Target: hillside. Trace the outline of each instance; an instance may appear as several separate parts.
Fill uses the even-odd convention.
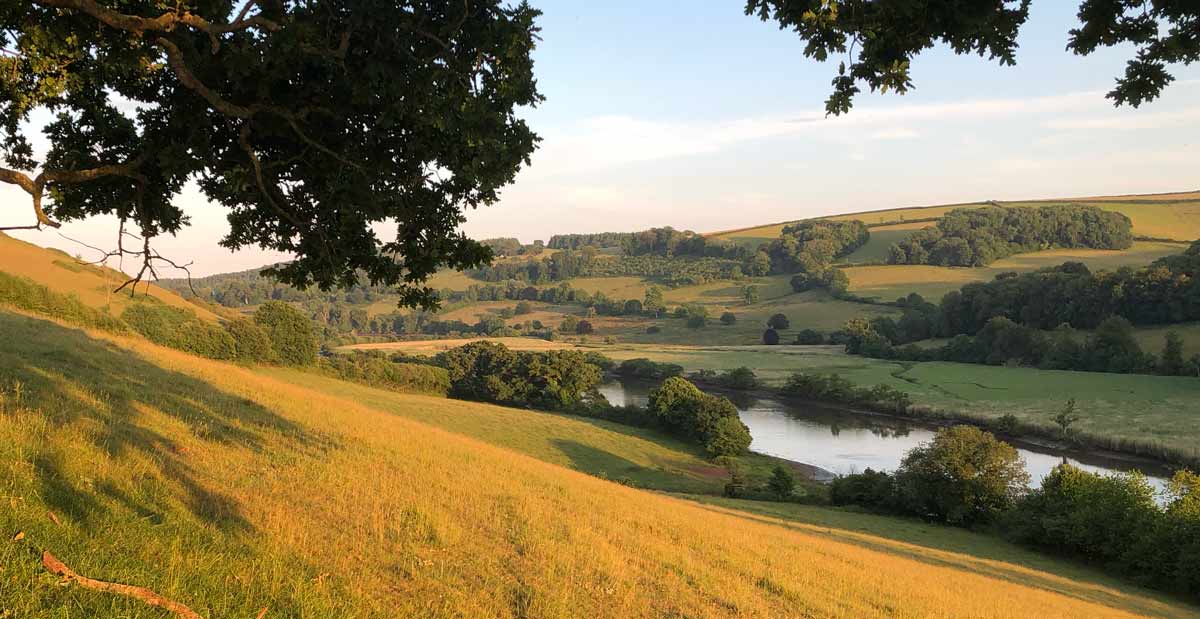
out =
[[[716,480],[689,449],[668,440],[583,419],[375,390],[290,370],[252,368],[205,360],[130,337],[87,331],[42,318],[0,309],[0,491],[10,508],[0,512],[0,566],[4,567],[0,609],[18,617],[165,617],[133,599],[61,584],[41,566],[41,551],[51,552],[76,572],[93,578],[145,586],[208,617],[662,617],[830,617],[961,616],[984,617],[1191,617],[1198,610],[1076,567],[963,531],[826,508],[792,507],[652,493],[596,478],[628,476],[644,487],[708,493]]]
[[[48,249],[13,238],[0,232],[0,270],[9,274],[33,279],[55,292],[76,295],[83,303],[99,308],[108,308],[113,315],[118,315],[131,302],[132,296],[128,288],[120,294],[112,292],[129,278],[115,269],[85,263],[80,259],[58,249]],[[140,296],[146,294],[170,306],[190,309],[203,319],[217,321],[217,315],[203,306],[187,302],[174,293],[151,283],[139,284],[136,294]]]
[[[45,321],[5,313],[0,318],[0,331],[23,334],[3,352],[4,494],[22,499],[0,517],[0,528],[25,533],[23,540],[0,545],[0,557],[20,586],[3,588],[0,606],[22,616],[67,617],[68,609],[99,616],[156,617],[131,600],[55,584],[39,567],[34,550],[49,550],[75,570],[93,577],[145,585],[214,617],[252,616],[264,606],[281,616],[452,616],[543,617],[772,616],[880,616],[940,614],[998,617],[1057,616],[1067,617],[1188,616],[1189,609],[1106,584],[1080,582],[1021,565],[853,533],[727,510],[717,511],[603,481],[342,398],[260,375],[252,370],[201,360],[131,339],[86,334]],[[444,400],[394,396],[397,408],[445,407]],[[488,417],[492,407],[455,403],[462,414]]]

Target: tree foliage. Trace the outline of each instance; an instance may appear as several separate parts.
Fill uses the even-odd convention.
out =
[[[270,339],[275,358],[286,365],[311,365],[315,360],[318,346],[313,330],[313,325],[309,318],[289,304],[278,301],[270,301],[259,307],[254,314],[254,320],[267,334]]]
[[[837,115],[849,111],[862,85],[873,91],[905,93],[912,87],[912,62],[922,51],[943,43],[958,54],[974,53],[1006,65],[1016,64],[1019,28],[1028,20],[1030,0],[982,0],[967,2],[952,0],[746,0],[745,14],[778,22],[780,28],[793,30],[805,43],[804,55],[824,62],[836,55],[845,55],[832,82],[833,92],[826,102],[826,113]],[[1144,2],[1140,0],[1082,0],[1078,14],[1081,26],[1070,31],[1067,49],[1079,55],[1088,55],[1101,48],[1130,45],[1136,50],[1114,89],[1106,96],[1117,104],[1139,105],[1155,99],[1174,78],[1167,69],[1170,65],[1187,64],[1200,59],[1200,38],[1196,37],[1200,8],[1188,2]]]
[[[707,394],[685,379],[678,377],[667,378],[658,388],[650,393],[648,408],[663,427],[675,433],[694,438],[704,444],[711,456],[736,456],[745,453],[751,441],[749,430],[740,420],[736,407],[726,398]]]
[[[246,2],[240,13],[232,0],[188,0],[166,3],[149,0],[34,0],[0,5],[0,47],[13,52],[0,58],[1,179],[29,193],[38,226],[108,214],[141,232],[140,248],[117,250],[142,256],[148,269],[160,258],[150,245],[156,236],[178,232],[189,220],[176,198],[186,182],[195,181],[206,197],[229,208],[230,229],[221,244],[232,249],[254,245],[292,254],[294,259],[269,271],[297,288],[347,286],[362,280],[397,287],[404,303],[429,304],[435,300],[422,282],[441,265],[467,269],[488,260],[490,251],[456,231],[465,210],[493,203],[533,152],[538,138],[515,112],[540,100],[532,72],[536,9],[493,0],[470,2]],[[53,115],[42,131],[50,145],[44,159],[35,159],[28,120],[43,108]],[[391,222],[395,238],[379,239],[371,226]]]
[[[929,264],[943,266],[985,266],[995,261],[1015,254],[1056,248],[1128,249],[1133,243],[1131,219],[1122,214],[1084,205],[1065,205],[1039,208],[1019,207],[992,207],[955,209],[946,214],[935,226],[919,230],[903,241],[890,246],[888,260],[889,264]]]

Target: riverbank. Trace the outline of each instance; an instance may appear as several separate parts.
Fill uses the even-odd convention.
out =
[[[1180,467],[1196,468],[1198,463],[1194,460],[1184,457],[1173,458],[1170,451],[1146,451],[1143,446],[1132,442],[1080,433],[1073,435],[1074,442],[1062,441],[1056,428],[1018,422],[1015,427],[1007,427],[996,418],[949,411],[934,410],[918,406],[909,406],[905,412],[874,410],[838,402],[815,401],[795,397],[780,389],[766,386],[748,390],[733,390],[710,381],[696,380],[696,384],[707,391],[727,396],[736,401],[744,398],[774,400],[797,406],[816,406],[825,410],[838,411],[852,415],[916,423],[932,430],[959,424],[967,424],[987,430],[1017,447],[1079,460],[1099,467],[1140,470],[1154,476],[1169,477],[1173,470]],[[1109,444],[1116,444],[1118,448],[1110,448]]]

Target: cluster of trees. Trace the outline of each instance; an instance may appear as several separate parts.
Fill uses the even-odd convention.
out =
[[[662,427],[675,434],[693,439],[701,443],[709,454],[715,457],[725,456],[730,457],[745,454],[751,442],[749,430],[741,421],[736,408],[727,398],[706,394],[689,381],[680,377],[670,377],[650,393],[647,409]]]
[[[597,388],[602,378],[601,368],[590,361],[588,356],[580,352],[569,350],[547,351],[513,351],[496,342],[475,342],[440,353],[433,362],[447,371],[450,384],[449,393],[452,397],[517,406],[525,406],[549,410],[563,410],[599,398]]]
[[[661,380],[682,375],[684,371],[683,367],[677,364],[655,362],[646,358],[636,358],[623,361],[613,369],[615,374],[631,378]]]
[[[912,404],[911,397],[906,393],[890,386],[881,384],[868,388],[857,386],[838,374],[819,375],[800,372],[790,376],[782,389],[784,394],[807,400],[845,404],[891,413],[905,413]]]
[[[983,266],[1010,255],[1059,247],[1071,248],[1126,249],[1133,244],[1132,222],[1122,214],[1084,205],[1064,205],[1032,208],[992,206],[983,208],[955,209],[946,214],[935,226],[919,230],[907,239],[889,246],[888,264],[927,264],[943,266]]]
[[[709,237],[687,230],[680,231],[670,227],[663,227],[632,233],[623,240],[622,246],[626,255],[631,256],[654,255],[665,257],[675,257],[679,256],[728,258],[738,260],[746,259],[750,254],[749,250],[727,240]]]
[[[728,389],[739,390],[750,390],[761,386],[761,382],[750,368],[744,366],[724,371],[709,370],[703,369],[692,373],[689,377],[692,381],[714,385]]]
[[[1132,325],[1122,317],[1110,317],[1085,337],[1066,325],[1051,332],[1040,331],[1016,323],[1004,317],[992,318],[975,336],[957,335],[941,347],[924,348],[914,345],[895,347],[882,335],[868,327],[864,330],[860,321],[849,326],[848,351],[871,357],[915,361],[946,361],[998,365],[1017,365],[1050,369],[1120,373],[1155,373],[1172,376],[1200,376],[1200,354],[1184,360],[1182,339],[1174,332],[1166,334],[1161,358],[1144,352],[1134,336]]]
[[[780,238],[773,241],[765,248],[772,273],[802,273],[819,280],[836,260],[853,252],[869,241],[870,235],[867,225],[858,220],[842,221],[820,219],[803,221],[783,227]]]
[[[545,251],[545,244],[540,240],[536,240],[532,244],[526,245],[522,244],[518,239],[511,237],[500,237],[496,238],[483,239],[479,241],[480,244],[491,249],[494,256],[499,257],[522,255],[539,255]]]
[[[1161,258],[1143,268],[1093,272],[1085,265],[1075,262],[1024,274],[1000,274],[991,282],[968,284],[959,291],[949,293],[940,303],[945,336],[975,332],[994,316],[1003,316],[1038,329],[1052,329],[1064,323],[1080,329],[1092,329],[1109,316],[1122,316],[1136,325],[1155,325],[1200,320],[1200,241],[1191,245],[1183,254]]]
[[[1142,583],[1195,597],[1200,596],[1200,477],[1185,470],[1175,473],[1162,504],[1156,501],[1155,491],[1141,474],[1097,475],[1064,463],[1054,469],[1036,489],[1028,489],[1029,476],[1016,449],[982,430],[961,425],[940,430],[932,441],[910,451],[893,474],[868,470],[836,479],[830,486],[830,501],[837,505],[855,505],[968,527],[992,526],[1011,539],[1043,550],[1084,560]]]
[[[382,352],[374,351],[357,351],[352,354],[338,354],[318,359],[315,369],[320,373],[339,379],[401,392],[430,394],[444,396],[448,394],[450,389],[449,373],[443,368],[424,363],[395,362]]]
[[[608,277],[631,276],[654,278],[672,286],[701,284],[716,280],[739,279],[744,276],[742,261],[723,257],[680,255],[667,256],[650,253],[635,255],[610,256],[601,254],[592,246],[584,246],[582,250],[564,250],[539,258],[504,261],[470,271],[471,276],[482,281],[495,282],[510,280],[532,284],[545,284],[580,277]]]
[[[298,366],[310,365],[316,360],[317,344],[311,321],[297,309],[283,302],[271,301],[260,306],[253,316],[253,320],[241,318],[219,324],[203,320],[189,310],[149,301],[145,301],[128,306],[120,318],[134,331],[156,343],[212,359],[241,361],[251,363],[275,363]]]
[[[577,250],[586,247],[604,248],[615,247],[623,247],[626,241],[633,233],[621,232],[606,232],[602,233],[562,234],[553,235],[546,244],[548,248],[560,250]]]
[[[260,269],[214,275],[191,280],[181,279],[160,279],[157,284],[187,298],[197,298],[226,307],[239,308],[257,305],[272,300],[304,304],[321,302],[351,305],[362,305],[369,304],[390,295],[394,297],[395,291],[386,286],[358,284],[347,288],[324,291],[314,287],[302,290],[262,275]]]

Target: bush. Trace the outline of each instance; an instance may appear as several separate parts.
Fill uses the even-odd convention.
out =
[[[527,301],[519,301],[515,306],[513,310],[513,315],[523,315],[531,313],[533,311],[532,304]]]
[[[777,331],[773,328],[769,328],[764,331],[762,338],[763,344],[768,345],[779,345],[780,337]]]
[[[738,418],[736,414],[732,417],[723,417],[717,420],[705,441],[705,450],[713,457],[742,455],[748,451],[752,438],[748,428]]]
[[[655,362],[645,358],[634,358],[622,362],[616,367],[615,371],[618,375],[635,378],[660,380],[683,375],[684,370],[682,366],[676,364],[662,363]]]
[[[575,331],[576,335],[586,335],[594,333],[594,328],[591,322],[586,320],[581,320],[576,324]]]
[[[588,357],[581,352],[570,350],[535,352],[515,352],[496,342],[480,341],[458,347],[437,355],[434,360],[449,373],[450,395],[457,398],[486,401],[551,410],[564,410],[599,396],[595,390],[603,378],[600,368],[588,362]]]
[[[280,301],[269,301],[258,308],[254,315],[254,321],[264,329],[270,339],[275,356],[282,364],[299,366],[310,365],[315,361],[318,348],[312,321],[297,309],[290,305]]]
[[[657,334],[661,332],[661,327],[657,325],[652,325],[647,327],[645,332],[648,334]]]
[[[145,301],[128,306],[122,314],[122,319],[135,331],[155,343],[212,359],[229,360],[236,358],[237,348],[234,338],[219,325],[202,320],[189,310],[168,306],[156,301]]]
[[[833,505],[857,505],[878,510],[884,510],[893,507],[895,502],[895,489],[892,477],[885,472],[878,472],[868,467],[863,473],[844,475],[836,478],[831,482],[829,491],[830,500]]]
[[[650,393],[648,409],[663,427],[675,434],[699,440],[713,456],[733,456],[745,452],[750,442],[749,432],[738,416],[737,409],[727,398],[706,394],[688,381],[679,377],[671,377]]]
[[[746,390],[753,389],[759,386],[759,382],[753,371],[747,367],[740,367],[728,371],[716,377],[715,382],[723,386],[731,389]]]
[[[902,509],[911,513],[953,524],[969,526],[990,521],[1014,505],[1024,492],[1030,479],[1016,448],[996,439],[992,434],[971,426],[960,425],[939,430],[932,441],[911,450],[902,461],[894,476],[898,501]]]
[[[776,313],[769,318],[767,322],[768,327],[778,330],[785,330],[789,328],[790,323],[787,317],[781,313]]]
[[[393,362],[381,353],[356,352],[350,355],[336,355],[318,360],[316,368],[320,373],[337,378],[395,391],[411,393],[424,393],[445,396],[450,390],[449,372],[443,368],[425,364]]]
[[[274,354],[269,336],[258,324],[248,318],[239,318],[226,323],[225,327],[235,343],[235,358],[240,361],[251,363],[264,363],[272,361]]]
[[[689,328],[696,329],[705,327],[707,323],[707,317],[700,315],[690,315],[688,318],[686,323]]]
[[[781,500],[787,499],[793,495],[795,487],[795,479],[791,472],[786,468],[782,466],[776,466],[773,471],[767,485],[769,491]]]
[[[812,329],[805,329],[797,333],[795,343],[798,345],[821,345],[825,343],[825,338],[821,333]]]
[[[720,318],[720,322],[725,325],[731,325],[736,323],[737,319],[736,315],[731,312],[724,312]]]

